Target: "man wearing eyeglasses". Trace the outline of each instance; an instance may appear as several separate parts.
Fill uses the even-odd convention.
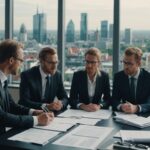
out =
[[[70,104],[72,108],[77,109],[81,109],[89,112],[93,112],[98,110],[102,108],[107,108],[109,103],[110,97],[110,90],[109,79],[108,74],[103,71],[100,70],[100,56],[101,58],[100,50],[96,48],[90,48],[85,54],[85,70],[81,70],[74,73],[72,81],[71,89],[70,94]]]
[[[54,118],[53,113],[45,113],[41,110],[30,109],[26,107],[24,107],[15,103],[12,98],[8,91],[7,86],[7,76],[11,74],[13,75],[17,75],[20,67],[23,61],[23,48],[21,44],[21,43],[11,40],[7,39],[9,40],[2,41],[0,44],[0,135],[4,133],[5,133],[5,127],[25,128],[33,127],[35,125],[48,125],[53,119]]]
[[[62,77],[59,71],[57,71],[58,59],[58,58],[55,48],[45,47],[40,51],[39,55],[39,59],[40,65],[34,67],[28,70],[21,73],[20,93],[20,99],[19,103],[23,105],[37,109],[43,108],[45,107],[49,109],[50,111],[57,112],[61,110],[66,109],[68,101],[67,95],[63,85]]]
[[[114,110],[115,109],[122,111],[126,113],[134,114],[135,113],[144,113],[150,111],[150,73],[145,70],[141,68],[142,54],[142,50],[136,47],[129,47],[131,48],[127,48],[125,51],[124,57],[122,62],[124,67],[124,70],[119,72],[114,75],[114,79],[112,97],[112,105],[114,106]]]

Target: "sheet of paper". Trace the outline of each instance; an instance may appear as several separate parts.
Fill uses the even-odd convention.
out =
[[[49,131],[43,130],[32,128],[29,129],[13,136],[7,139],[15,141],[20,141],[24,142],[33,143],[37,144],[44,145],[49,142],[50,138],[51,139],[60,133],[61,132]]]
[[[120,130],[120,134],[123,141],[139,142],[141,142],[150,143],[150,131],[146,131],[132,130]]]
[[[93,125],[94,125],[102,119],[98,119],[84,118],[70,118],[56,117],[54,120],[55,123],[62,123],[73,124],[74,125],[78,123],[80,124]]]
[[[83,125],[79,125],[78,127],[71,131],[72,135],[81,136],[91,137],[96,138],[101,138],[104,139],[102,138],[109,134],[112,130],[112,128],[108,127],[103,127],[93,126]]]
[[[42,129],[47,130],[52,130],[56,131],[65,132],[73,126],[74,124],[61,123],[57,123],[53,122],[48,125],[46,126],[34,126],[34,128]]]
[[[89,126],[85,125],[80,125],[67,134],[54,142],[53,144],[68,146],[80,148],[91,149],[96,149],[101,142],[109,135],[112,130],[112,128],[106,127]]]
[[[102,110],[102,109],[95,112],[88,112],[81,110],[67,109],[69,110],[67,110],[61,114],[57,116],[62,117],[71,117],[80,118],[84,117],[89,118],[104,119],[107,119],[111,116],[112,112],[113,111],[107,110]]]

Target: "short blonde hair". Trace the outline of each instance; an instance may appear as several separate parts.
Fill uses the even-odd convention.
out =
[[[125,50],[125,54],[126,56],[130,56],[134,55],[134,56],[137,61],[141,61],[142,57],[143,54],[141,49],[137,47],[130,47]]]

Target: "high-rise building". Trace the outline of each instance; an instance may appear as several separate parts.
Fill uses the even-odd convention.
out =
[[[113,24],[109,24],[109,38],[112,39],[113,37]]]
[[[87,13],[81,13],[81,17],[80,28],[80,40],[87,41],[88,37],[88,24],[87,17]]]
[[[33,37],[37,42],[42,43],[46,41],[46,14],[44,13],[39,13],[37,9],[37,14],[33,15]]]
[[[19,35],[19,41],[24,42],[28,41],[27,40],[27,31],[25,25],[26,24],[21,24]]]
[[[131,45],[132,43],[132,38],[131,29],[130,28],[126,28],[125,31],[125,44],[127,44]]]
[[[107,20],[103,20],[102,22],[101,20],[101,39],[107,39],[108,37],[108,21]]]
[[[72,20],[70,20],[67,26],[66,39],[67,42],[74,42],[75,40],[75,26]]]

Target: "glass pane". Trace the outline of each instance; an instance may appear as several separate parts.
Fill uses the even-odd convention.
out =
[[[66,56],[65,69],[65,80],[66,85],[70,86],[72,78],[73,72],[77,70],[85,68],[83,62],[84,58],[84,54],[87,48],[94,47],[96,47],[100,49],[102,53],[102,70],[103,70],[109,73],[110,77],[112,77],[112,49],[113,27],[113,1],[107,0],[93,0],[91,3],[91,0],[82,1],[80,0],[70,1],[72,0],[66,0],[66,35],[65,52]]]
[[[144,2],[141,0],[124,0],[126,1],[121,1],[121,22],[120,20],[121,26],[121,38],[120,36],[121,42],[121,56],[123,52],[127,47],[132,46],[141,48],[143,51],[143,62],[142,67],[150,71],[150,21],[148,18],[149,15],[150,17],[150,1],[148,0],[144,0]],[[121,59],[123,58],[119,58]]]
[[[31,68],[33,66],[37,65],[38,62],[37,57],[39,51],[42,47],[47,46],[51,46],[57,48],[57,6],[58,8],[57,0],[43,0],[45,1],[37,0],[14,0],[14,39],[15,39],[24,43],[24,47],[25,59],[23,67],[22,66],[21,71]],[[13,77],[12,81],[14,82],[19,80],[19,77]]]
[[[0,5],[0,19],[1,17],[0,22],[0,41],[3,40],[4,40],[4,34],[5,22],[5,18],[4,20],[5,16],[5,11],[4,13],[5,5],[5,0],[1,0]]]

